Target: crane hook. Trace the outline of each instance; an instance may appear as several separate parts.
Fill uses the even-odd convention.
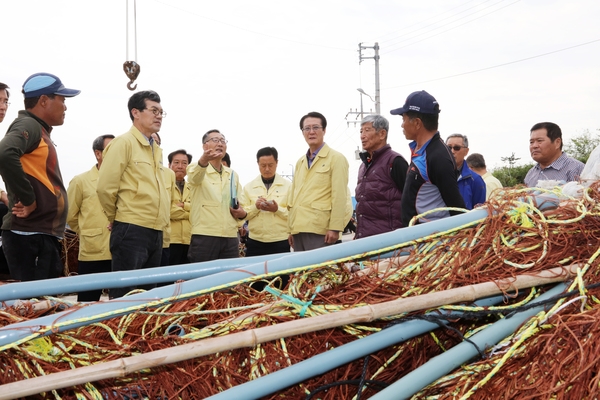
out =
[[[134,82],[137,78],[140,72],[140,65],[138,64],[134,61],[127,61],[123,64],[123,68],[125,73],[130,80],[127,84],[128,89],[133,91],[137,88],[137,84],[133,85]]]

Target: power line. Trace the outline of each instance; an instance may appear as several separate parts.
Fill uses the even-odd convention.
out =
[[[336,47],[317,43],[310,43],[297,40],[280,37],[249,29],[235,25],[199,14],[189,10],[187,10],[159,0],[154,0],[154,1],[163,5],[189,14],[207,20],[223,25],[236,29],[247,32],[277,40],[299,44],[308,46],[319,47],[329,49],[347,51],[354,51],[353,49]]]
[[[433,20],[438,17],[442,15],[446,14],[454,10],[462,7],[468,4],[479,0],[472,0],[455,7],[440,13],[432,17],[428,17],[425,19],[417,22],[411,25],[406,26],[401,29],[382,35],[375,39],[370,40],[369,42],[373,42],[378,41],[384,42],[388,39],[382,39],[389,36],[396,34],[396,33],[405,31],[421,24],[425,22]],[[446,17],[437,22],[439,22],[452,17],[466,11],[466,10],[453,15]],[[486,0],[483,2],[492,1],[490,0]],[[472,7],[477,7],[477,5]],[[393,40],[393,38],[388,40]]]
[[[443,31],[426,37],[422,39],[387,51],[381,54],[386,54],[391,53],[396,51],[413,45],[442,34],[458,28],[496,12],[515,4],[521,0],[516,0],[514,2],[499,8],[477,17]],[[455,22],[459,20],[480,12],[481,11],[477,11],[468,15],[455,20],[441,26],[442,27],[450,24]],[[408,40],[413,38],[410,38],[391,45],[392,46]],[[502,1],[495,3],[488,7],[485,8],[488,8],[496,5]],[[416,37],[421,36],[427,33],[426,31],[425,33],[415,36]],[[434,29],[429,32],[435,31]]]
[[[447,76],[428,80],[395,86],[384,88],[385,90],[415,85],[432,82],[448,79],[461,76],[497,68],[521,62],[533,59],[538,58],[557,53],[579,47],[591,44],[600,41],[600,38],[594,40],[553,51],[537,55],[492,66],[470,71]]]
[[[430,23],[415,30],[418,31],[433,26],[441,22],[455,17],[472,9],[480,6],[484,3],[491,1],[492,0],[486,0],[482,2],[479,2],[475,5],[464,10],[446,17]],[[412,25],[410,25],[396,32],[406,31],[406,30],[420,25],[425,22],[430,22],[437,17],[429,18],[418,22]],[[388,42],[406,36],[415,32],[411,30],[411,32],[397,36],[391,39],[384,40],[384,42]],[[464,4],[437,15],[440,16],[468,4],[469,3]],[[476,11],[478,12],[482,10]],[[378,41],[382,41],[381,39]]]

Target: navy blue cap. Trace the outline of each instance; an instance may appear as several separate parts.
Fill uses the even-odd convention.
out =
[[[392,110],[389,112],[393,115],[401,115],[409,111],[412,111],[425,114],[437,114],[440,112],[439,105],[435,98],[424,90],[411,93],[407,98],[405,103],[403,107]]]
[[[24,98],[31,98],[38,97],[42,95],[51,95],[49,94],[60,95],[66,97],[73,97],[80,94],[80,90],[70,89],[66,88],[58,77],[52,74],[42,72],[34,74],[27,78],[27,79],[23,85]]]

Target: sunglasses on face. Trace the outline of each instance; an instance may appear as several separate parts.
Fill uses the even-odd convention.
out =
[[[448,145],[447,147],[451,150],[453,150],[457,152],[461,150],[461,149],[465,147],[464,146],[454,145],[455,146]]]

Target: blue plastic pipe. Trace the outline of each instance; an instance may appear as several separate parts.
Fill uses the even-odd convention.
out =
[[[26,299],[35,297],[102,289],[133,286],[193,279],[204,276],[236,268],[241,268],[248,264],[261,262],[278,257],[279,253],[274,255],[231,259],[222,259],[213,261],[170,266],[128,271],[79,275],[61,278],[24,282],[16,282],[0,286],[0,301],[16,299]]]
[[[37,281],[13,283],[0,286],[0,301],[29,298],[43,296],[94,290],[189,280],[232,269],[241,268],[247,265],[272,260],[276,258],[287,257],[289,252],[273,255],[231,259],[223,259],[206,262],[154,268],[141,270],[82,275]],[[315,256],[308,262],[299,264],[304,265],[331,260],[391,247],[397,244],[427,236],[437,231],[442,231],[474,223],[489,216],[486,209],[477,209],[466,213],[448,218],[361,239],[343,243],[322,249],[314,250]],[[539,209],[555,208],[559,201],[555,195],[539,194],[533,197]],[[380,257],[392,256],[394,252],[385,252],[381,251]],[[301,255],[295,254],[301,260],[307,252]],[[293,260],[289,265],[299,265]]]
[[[329,371],[340,366],[385,348],[405,341],[422,334],[436,329],[440,327],[437,323],[421,320],[408,320],[347,344],[322,353],[283,369],[234,387],[207,398],[213,400],[235,400],[245,398],[258,399],[293,385]],[[499,295],[475,301],[475,306],[480,307],[491,306],[502,302],[503,296]],[[460,312],[453,312],[453,316],[460,315]],[[437,312],[436,317],[441,317]],[[441,320],[444,324],[448,321]]]
[[[441,220],[353,241],[341,243],[336,245],[301,253],[285,253],[263,256],[229,259],[223,259],[199,263],[145,269],[141,270],[82,275],[38,281],[12,283],[0,286],[0,301],[29,298],[47,295],[52,295],[108,288],[135,286],[147,284],[171,282],[193,279],[233,269],[241,268],[258,263],[269,262],[269,270],[274,270],[271,263],[275,260],[284,260],[285,269],[299,267],[374,251],[390,247],[406,241],[416,239],[427,236],[434,232],[473,223],[488,216],[487,210],[472,210],[470,212]]]
[[[407,399],[427,386],[456,369],[473,358],[479,356],[479,353],[472,343],[463,342],[430,360],[415,370],[409,373],[385,389],[370,398],[373,400]],[[471,342],[475,343],[479,349],[484,350],[495,345],[505,338],[517,331],[522,324],[541,311],[550,306],[541,305],[516,314],[508,318],[504,318],[469,338]],[[567,283],[561,283],[540,296],[533,303],[542,301],[563,293],[567,286]]]
[[[105,302],[93,303],[83,308],[10,325],[0,329],[0,347],[19,341],[42,329],[52,327],[42,334],[49,335],[53,331],[61,332],[123,315],[132,311],[129,307],[137,307],[143,310],[151,302],[177,295],[179,300],[188,299],[196,292],[235,284],[251,276],[284,271],[300,268],[350,256],[363,254],[425,237],[433,233],[473,224],[487,217],[487,210],[480,209],[459,215],[378,235],[305,252],[291,253],[265,262],[261,262],[183,282],[178,284],[161,287],[145,292]],[[62,282],[72,278],[63,278],[55,281],[62,285]],[[83,277],[99,276],[104,274],[91,274]],[[61,325],[56,327],[55,321],[60,321]]]

